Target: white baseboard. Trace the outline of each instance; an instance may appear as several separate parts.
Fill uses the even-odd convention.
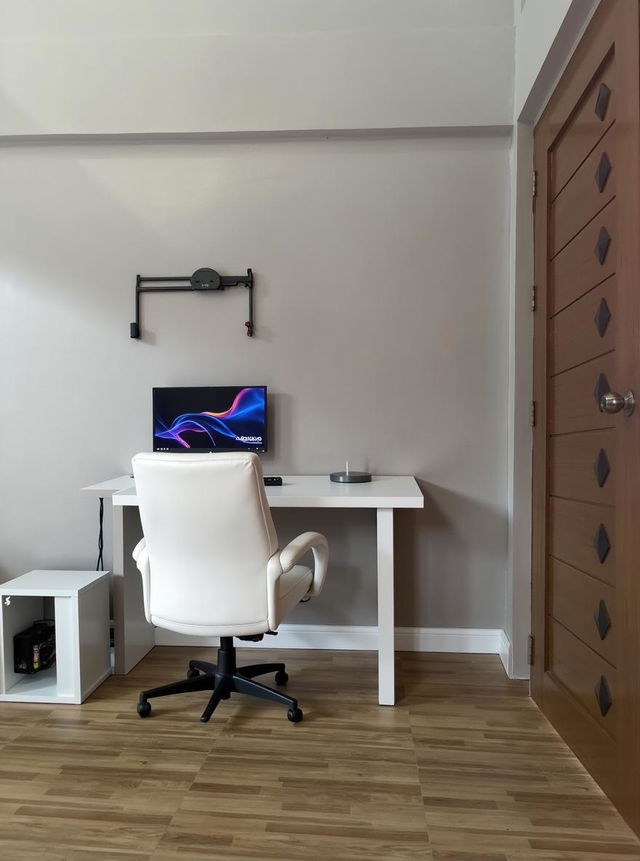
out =
[[[503,629],[500,633],[500,642],[499,655],[504,668],[509,678],[513,678],[513,664],[512,645],[510,639],[505,631]]]
[[[465,653],[474,654],[499,654],[506,670],[505,660],[511,648],[508,638],[502,629],[448,628],[396,628],[396,650],[401,651]],[[279,626],[277,637],[265,636],[261,642],[255,643],[244,641],[242,647],[297,649],[363,650],[377,650],[377,628],[373,626],[339,626],[287,625]],[[156,628],[155,635],[156,645],[198,646],[218,646],[218,639],[190,636]]]

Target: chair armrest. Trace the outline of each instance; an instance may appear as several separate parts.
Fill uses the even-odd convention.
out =
[[[135,546],[132,552],[132,556],[134,560],[137,563],[140,556],[143,550],[146,550],[146,539],[143,537]]]
[[[308,594],[312,596],[318,595],[322,588],[327,571],[329,553],[327,540],[324,535],[316,532],[305,532],[295,538],[280,552],[279,558],[283,573],[290,570],[302,556],[311,550],[314,558],[314,574],[312,584]]]
[[[146,545],[146,541],[143,537],[135,547],[132,552],[133,558],[140,572],[142,578],[143,594],[143,603],[145,615],[147,622],[151,623],[149,602],[150,596],[150,566],[149,553]]]

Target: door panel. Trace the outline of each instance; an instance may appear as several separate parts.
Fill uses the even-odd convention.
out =
[[[586,294],[552,318],[549,331],[550,347],[550,373],[553,375],[579,365],[594,357],[604,355],[615,348],[617,322],[616,317],[615,289],[616,283],[614,275],[596,288]]]
[[[615,197],[617,177],[615,146],[616,128],[614,124],[565,186],[551,206],[550,213],[551,234],[550,239],[550,254],[553,256],[560,250]]]
[[[615,383],[615,358],[613,352],[605,356],[597,358],[571,369],[564,371],[550,379],[550,433],[560,434],[605,428],[615,426],[614,417],[599,410],[600,395],[612,389]]]
[[[615,587],[616,556],[615,511],[612,507],[551,497],[549,501],[549,552],[551,556],[587,573]]]
[[[562,683],[557,680],[552,673],[546,672],[543,681],[542,695],[544,702],[544,713],[583,763],[588,764],[588,769],[604,791],[612,799],[618,798],[618,743],[582,708],[578,713],[575,700]]]
[[[562,685],[566,688],[579,704],[601,727],[612,739],[616,737],[616,716],[618,708],[616,693],[616,670],[580,640],[555,620],[551,620],[549,651],[549,670]]]
[[[552,199],[557,195],[613,123],[616,113],[616,88],[614,84],[615,70],[615,57],[611,56],[604,68],[595,78],[569,127],[570,133],[563,136],[554,151],[554,170],[550,190]],[[596,114],[596,107],[599,103],[599,110]]]
[[[615,430],[608,430],[558,436],[550,438],[549,449],[550,472],[549,477],[549,491],[551,495],[581,501],[593,502],[602,505],[613,505],[615,498],[616,472]]]
[[[617,254],[616,225],[616,202],[614,199],[550,262],[548,269],[548,287],[549,291],[548,304],[550,315],[555,314],[607,279],[614,273]],[[603,257],[598,253],[599,241],[605,230],[609,240],[607,252]]]
[[[615,667],[616,661],[616,639],[617,631],[614,588],[558,560],[550,558],[550,612],[551,616],[589,647]]]
[[[602,0],[534,131],[534,156],[538,193],[534,204],[536,303],[534,322],[534,397],[536,401],[533,464],[532,625],[535,641],[531,695],[636,831],[640,832],[640,510],[640,409],[604,414],[599,409],[600,395],[607,391],[640,393],[640,51],[640,10],[638,0]]]

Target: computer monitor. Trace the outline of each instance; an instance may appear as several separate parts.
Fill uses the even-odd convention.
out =
[[[217,387],[166,387],[153,389],[153,450],[157,452],[191,452],[246,451],[263,452],[267,451],[266,386],[221,386]]]

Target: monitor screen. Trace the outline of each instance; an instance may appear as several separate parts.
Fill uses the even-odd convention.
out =
[[[180,451],[201,452],[226,451],[248,451],[263,452],[267,451],[266,386],[153,388],[153,450],[172,452]]]

